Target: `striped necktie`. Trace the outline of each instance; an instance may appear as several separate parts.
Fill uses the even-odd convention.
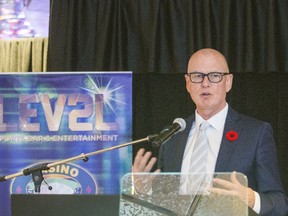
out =
[[[207,156],[209,147],[208,142],[206,131],[210,125],[207,121],[204,121],[199,127],[199,129],[196,141],[193,149],[190,166],[189,171],[189,173],[193,173],[189,176],[187,191],[194,193],[201,191],[201,185],[205,179],[206,168]]]

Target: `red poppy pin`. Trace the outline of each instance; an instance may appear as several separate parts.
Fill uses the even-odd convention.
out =
[[[227,140],[231,141],[232,142],[237,140],[238,138],[238,133],[236,131],[230,130],[232,131],[228,131],[226,135]]]

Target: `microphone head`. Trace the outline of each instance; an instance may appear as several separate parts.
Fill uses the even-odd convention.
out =
[[[184,130],[186,127],[186,123],[184,119],[182,118],[176,118],[173,122],[173,124],[176,123],[180,125],[180,129],[179,132]]]
[[[184,119],[180,118],[176,118],[173,122],[173,125],[166,126],[157,137],[153,140],[152,145],[154,147],[158,147],[162,144],[163,144],[167,141],[173,136],[180,131],[183,131],[186,127],[186,123]]]

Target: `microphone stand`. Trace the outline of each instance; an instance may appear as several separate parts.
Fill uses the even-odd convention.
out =
[[[99,154],[116,149],[128,146],[128,145],[132,145],[143,142],[148,141],[152,141],[159,136],[157,135],[159,134],[154,134],[141,139],[134,141],[122,144],[104,149],[84,154],[85,153],[81,153],[80,155],[69,158],[51,163],[50,164],[46,163],[40,165],[35,167],[24,169],[24,170],[17,173],[0,177],[0,182],[3,182],[8,180],[14,178],[24,175],[25,176],[32,174],[32,179],[34,183],[35,187],[35,193],[39,194],[42,182],[43,180],[45,183],[42,172],[44,170],[48,170],[52,167],[63,164],[69,163],[78,160],[82,159],[85,163],[86,162],[88,161],[90,156],[96,155]]]

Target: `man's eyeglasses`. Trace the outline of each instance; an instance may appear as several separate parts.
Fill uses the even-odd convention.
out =
[[[226,72],[225,73],[221,72],[212,72],[205,74],[206,73],[196,72],[191,72],[186,75],[189,76],[191,82],[196,83],[202,83],[203,79],[204,81],[205,76],[207,76],[209,81],[212,83],[218,83],[222,81],[223,77],[224,76],[230,74]]]

